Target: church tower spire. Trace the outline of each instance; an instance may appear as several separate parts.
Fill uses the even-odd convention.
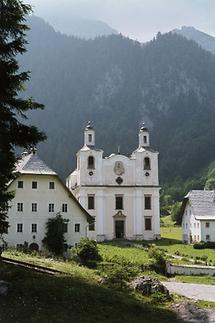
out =
[[[139,136],[139,147],[149,147],[150,145],[149,137],[149,133],[148,129],[145,124],[146,123],[143,123],[141,129],[140,127]]]
[[[88,122],[84,132],[84,145],[94,147],[95,145],[95,131],[89,120]]]

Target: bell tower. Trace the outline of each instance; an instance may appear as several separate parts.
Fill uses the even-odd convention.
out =
[[[149,132],[147,128],[143,122],[143,124],[141,128],[140,127],[139,136],[139,147],[149,147],[150,145],[149,136]]]
[[[95,131],[89,120],[88,122],[84,132],[84,144],[85,146],[94,147],[95,145]]]

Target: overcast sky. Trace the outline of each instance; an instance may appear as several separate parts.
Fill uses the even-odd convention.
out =
[[[112,27],[123,34],[138,40],[144,41],[152,39],[155,34],[159,31],[163,33],[182,26],[193,26],[196,28],[215,36],[215,0],[27,0],[23,1],[34,5],[34,13],[39,16],[46,19],[49,22],[58,30],[65,24],[67,24],[71,16],[76,17],[101,20],[107,23]]]

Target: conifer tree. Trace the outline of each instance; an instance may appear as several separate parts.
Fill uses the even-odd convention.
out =
[[[26,113],[28,110],[42,108],[44,107],[31,99],[21,98],[20,91],[23,90],[23,83],[29,79],[29,72],[20,72],[18,62],[16,56],[22,54],[26,51],[25,46],[26,45],[25,34],[28,28],[26,24],[26,17],[31,11],[31,6],[25,4],[20,0],[1,0],[0,3],[0,235],[7,232],[8,224],[7,220],[8,202],[13,198],[12,194],[7,192],[8,183],[13,179],[13,172],[16,159],[15,148],[18,146],[27,148],[31,145],[35,145],[40,141],[45,139],[45,135],[41,132],[39,132],[37,128],[26,123]]]
[[[56,217],[52,218],[49,218],[46,224],[46,235],[44,239],[43,238],[43,243],[48,250],[58,256],[62,255],[64,250],[64,245],[65,241],[64,236],[65,230],[65,226],[68,222],[68,220],[62,218],[61,214],[57,213]]]

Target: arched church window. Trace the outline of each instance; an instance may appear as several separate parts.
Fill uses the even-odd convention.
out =
[[[89,143],[93,142],[92,141],[92,134],[89,134],[88,137]]]
[[[95,167],[94,157],[93,156],[89,156],[88,159],[88,169],[94,169]]]
[[[150,170],[151,169],[151,165],[150,158],[149,157],[145,157],[144,160],[144,170]]]

